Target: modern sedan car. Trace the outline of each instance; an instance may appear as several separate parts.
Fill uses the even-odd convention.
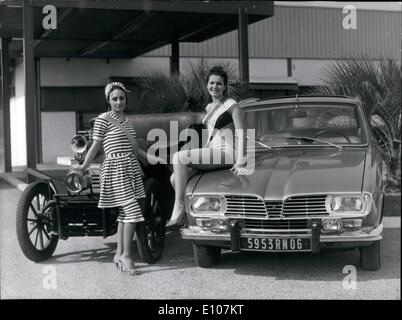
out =
[[[246,129],[255,129],[255,135],[247,140],[247,156],[255,159],[250,175],[237,176],[227,169],[201,173],[193,177],[188,183],[185,196],[188,225],[181,229],[182,238],[192,241],[196,261],[200,267],[211,267],[218,263],[222,248],[239,251],[288,252],[305,252],[316,253],[330,249],[349,249],[358,248],[360,252],[360,266],[365,270],[377,270],[380,266],[380,241],[382,237],[382,211],[384,199],[384,184],[382,178],[382,159],[375,139],[370,131],[369,124],[359,99],[344,97],[312,96],[307,97],[255,100],[241,105],[245,118]]]

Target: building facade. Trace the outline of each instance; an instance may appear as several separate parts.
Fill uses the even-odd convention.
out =
[[[386,5],[381,9],[350,7],[339,5],[333,7],[312,5],[300,6],[279,1],[275,6],[274,16],[250,25],[248,30],[249,52],[250,87],[256,97],[265,97],[295,94],[295,88],[302,89],[323,85],[322,77],[324,68],[334,62],[347,59],[352,56],[363,56],[373,60],[390,59],[400,61],[401,49],[401,10],[395,10],[394,4],[389,11]],[[82,59],[40,58],[38,63],[40,82],[40,162],[45,163],[55,163],[58,155],[72,155],[69,147],[70,139],[88,118],[106,110],[103,95],[104,84],[112,77],[134,77],[152,70],[158,70],[169,73],[171,49],[169,45],[134,59]],[[185,71],[190,63],[203,59],[210,64],[217,62],[229,62],[238,67],[237,30],[201,43],[180,43],[180,70]],[[13,76],[14,85],[10,109],[12,160],[13,166],[26,166],[25,117],[24,80],[22,60],[16,60]],[[137,101],[132,101],[131,111],[135,113]]]

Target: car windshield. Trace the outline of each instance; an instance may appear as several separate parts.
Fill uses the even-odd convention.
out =
[[[360,112],[356,105],[316,104],[300,104],[256,106],[245,111],[245,123],[246,129],[255,129],[255,137],[249,141],[255,141],[255,148],[269,150],[266,146],[272,147],[317,146],[335,147],[353,145],[359,145],[366,144],[367,140]]]

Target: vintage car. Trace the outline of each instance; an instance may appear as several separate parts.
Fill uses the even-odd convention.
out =
[[[20,197],[16,214],[16,229],[19,244],[25,256],[32,261],[37,262],[44,261],[52,256],[56,248],[59,239],[66,240],[71,237],[100,236],[105,238],[117,233],[117,224],[116,220],[118,212],[115,208],[107,209],[101,209],[97,207],[100,189],[100,166],[103,159],[103,152],[100,152],[86,172],[69,171],[58,174],[29,169],[30,176],[36,177],[36,181],[29,184]],[[144,175],[144,184],[146,196],[146,201],[140,201],[145,221],[138,224],[136,234],[138,250],[143,260],[149,263],[153,263],[159,260],[163,252],[165,241],[165,225],[171,214],[174,197],[174,191],[169,180],[173,167],[169,164],[149,164],[147,159],[139,159]],[[171,158],[169,152],[180,147],[187,141],[179,141],[176,135],[170,136],[170,127],[173,122],[177,124],[176,129],[181,131],[191,127],[195,121],[196,113],[185,112],[171,114],[127,115],[136,129],[138,146],[146,150],[156,141],[147,141],[148,133],[156,127],[165,132],[164,141],[158,141],[159,146],[163,146],[167,158]],[[77,162],[82,163],[92,142],[92,130],[78,132],[72,139],[71,144]],[[94,118],[90,122],[93,127]]]
[[[242,104],[246,129],[255,129],[255,137],[247,142],[247,154],[255,158],[254,167],[250,175],[236,176],[228,169],[200,173],[192,178],[187,185],[185,201],[188,224],[180,230],[183,239],[192,240],[195,259],[200,267],[212,267],[220,260],[222,248],[235,251],[288,252],[307,252],[316,253],[330,249],[360,249],[360,267],[365,270],[377,270],[380,266],[380,241],[382,237],[382,215],[384,199],[384,185],[382,177],[382,162],[377,142],[370,131],[369,124],[359,99],[344,97],[310,96],[306,97],[273,99]]]
[[[329,249],[348,249],[359,248],[361,268],[374,271],[380,267],[380,241],[382,237],[382,211],[384,199],[384,184],[382,178],[382,161],[377,142],[371,132],[367,118],[358,99],[343,97],[313,96],[265,100],[251,99],[240,102],[239,106],[244,112],[246,129],[255,130],[247,140],[247,157],[254,160],[248,175],[237,176],[227,169],[198,173],[188,181],[185,199],[187,223],[180,231],[183,239],[192,241],[196,263],[202,267],[213,267],[219,260],[222,248],[234,251],[291,252],[318,252]],[[59,239],[65,240],[70,237],[101,236],[105,238],[116,233],[116,209],[97,209],[101,156],[85,173],[67,171],[63,180],[49,174],[37,173],[38,181],[30,184],[22,194],[17,209],[17,235],[20,246],[27,259],[37,262],[50,258],[55,250]],[[202,137],[202,128],[195,124],[198,113],[185,112],[166,114],[134,115],[128,116],[136,129],[139,146],[148,152],[157,143],[159,153],[166,156],[167,164],[149,164],[146,159],[139,159],[145,175],[146,202],[141,203],[145,220],[137,228],[137,246],[144,261],[153,264],[162,256],[165,243],[165,223],[170,217],[174,199],[174,192],[169,179],[172,172],[171,155],[190,139],[178,139],[183,131],[193,129]],[[81,163],[91,143],[91,131],[80,133],[71,140],[76,160]],[[156,139],[150,132],[156,128],[167,134]]]

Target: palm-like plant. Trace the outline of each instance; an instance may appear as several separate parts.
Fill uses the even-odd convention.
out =
[[[180,80],[176,77],[171,77],[160,71],[150,71],[140,75],[136,81],[136,85],[139,86],[141,93],[140,99],[141,103],[141,108],[147,113],[157,113],[174,112],[180,110],[186,101],[187,95]],[[143,110],[137,110],[140,112]]]
[[[198,64],[189,63],[188,67],[185,72],[178,77],[167,74],[160,71],[151,71],[140,75],[136,81],[136,85],[140,88],[141,94],[141,109],[145,109],[147,113],[166,112],[176,112],[185,111],[190,103],[192,111],[202,111],[209,100],[209,95],[207,91],[205,82],[209,70],[212,66],[202,58]],[[234,98],[240,100],[244,93],[236,83],[237,79],[237,71],[233,64],[226,62],[215,64],[223,67],[228,74],[228,78],[232,80],[228,85],[229,95]]]
[[[367,116],[371,121],[372,130],[378,141],[383,153],[384,159],[388,164],[392,164],[394,174],[396,170],[400,181],[400,160],[398,165],[399,169],[394,165],[400,157],[401,129],[401,66],[392,60],[373,61],[368,59],[363,56],[350,56],[347,60],[336,62],[324,68],[322,79],[326,85],[313,90],[315,94],[322,94],[354,96],[358,96],[361,100]]]

